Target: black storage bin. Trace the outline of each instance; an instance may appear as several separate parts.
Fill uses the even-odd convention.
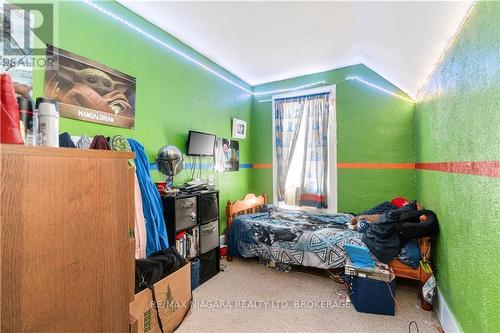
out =
[[[198,201],[199,209],[199,222],[202,223],[206,222],[211,221],[218,218],[219,214],[218,197],[217,193],[204,193],[199,196],[199,203]]]
[[[219,256],[216,248],[211,251],[201,255],[198,257],[200,261],[200,271],[199,275],[200,285],[206,281],[217,274],[219,271]]]

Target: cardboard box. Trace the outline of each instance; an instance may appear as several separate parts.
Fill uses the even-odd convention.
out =
[[[180,269],[154,284],[154,288],[159,311],[163,326],[164,332],[172,332],[180,325],[190,308],[192,294],[191,293],[191,263],[189,262]],[[129,307],[131,320],[130,323],[130,333],[156,333],[160,331],[157,319],[157,314],[153,303],[152,290],[146,289],[135,295],[134,300]]]

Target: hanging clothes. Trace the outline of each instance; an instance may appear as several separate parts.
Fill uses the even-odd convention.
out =
[[[146,258],[147,238],[146,225],[143,210],[141,190],[139,184],[136,173],[134,176],[134,189],[135,211],[135,223],[134,227],[135,237],[135,259],[141,259]]]
[[[135,259],[141,259],[146,258],[146,251],[147,237],[142,201],[141,191],[136,173],[134,171],[134,193],[135,221],[134,225],[135,243]],[[132,152],[131,146],[126,138],[120,135],[116,135],[110,141],[110,148],[115,151]],[[133,159],[129,159],[130,166],[136,169],[135,163]]]
[[[74,143],[71,138],[70,134],[66,132],[59,134],[59,147],[73,148],[77,148],[76,147]]]
[[[166,227],[163,215],[163,207],[159,193],[150,176],[149,169],[149,162],[142,145],[134,139],[128,139],[133,152],[135,152],[135,156],[136,172],[140,187],[141,193],[144,216],[146,223],[146,232],[147,236],[146,253],[148,256],[152,253],[169,247]]]
[[[96,135],[93,140],[90,146],[90,149],[97,149],[106,150],[110,150],[110,147],[108,142],[104,136],[100,135]]]
[[[86,134],[85,134],[81,136],[81,137],[77,143],[77,148],[82,149],[90,149],[91,142],[89,138]]]

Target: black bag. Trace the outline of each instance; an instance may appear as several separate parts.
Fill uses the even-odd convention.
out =
[[[136,259],[136,264],[135,279],[136,277],[135,292],[137,293],[147,288],[151,290],[152,294],[153,303],[156,311],[158,324],[161,332],[164,333],[161,318],[159,314],[158,307],[156,299],[154,287],[154,283],[160,281],[163,277],[163,267],[161,263],[155,260],[147,259]]]
[[[186,261],[178,252],[174,246],[151,254],[147,259],[137,259],[136,261],[135,282],[136,280],[135,291],[137,293],[147,288],[151,290],[152,294],[153,303],[156,311],[158,323],[161,332],[163,333],[163,327],[157,304],[154,287],[154,284],[175,271],[184,265]]]
[[[162,279],[163,275],[163,268],[161,263],[157,261],[149,259],[136,259],[135,280],[135,293],[138,293],[143,290],[153,285],[157,282]]]
[[[162,266],[163,276],[166,276],[174,272],[184,265],[186,261],[178,252],[175,247],[171,247],[151,254],[148,259],[159,262]]]

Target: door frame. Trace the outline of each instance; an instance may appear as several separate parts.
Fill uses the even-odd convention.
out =
[[[338,201],[337,148],[337,137],[336,106],[336,84],[327,86],[291,92],[272,96],[272,156],[273,198],[273,204],[277,205],[277,167],[275,133],[275,119],[274,115],[275,109],[275,99],[291,98],[311,95],[325,93],[329,93],[329,97],[332,108],[330,111],[328,134],[329,138],[328,143],[328,169],[327,182],[329,185],[327,190],[328,202],[328,212],[336,213],[338,210]]]

